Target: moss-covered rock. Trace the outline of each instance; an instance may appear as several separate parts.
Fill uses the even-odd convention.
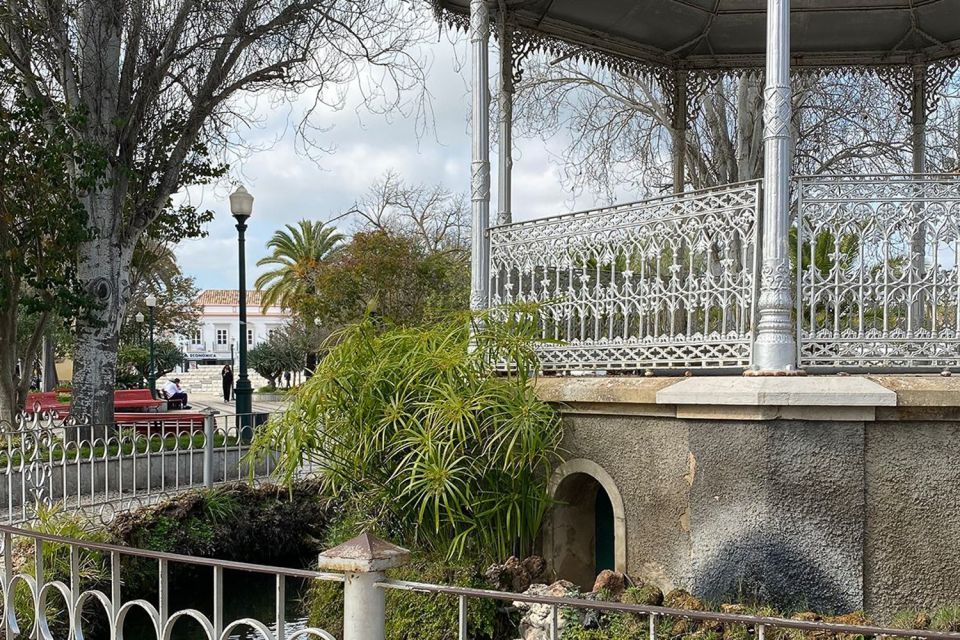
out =
[[[650,606],[659,606],[663,604],[664,596],[660,588],[655,585],[649,584],[641,583],[634,586],[627,587],[624,591],[621,600],[623,603],[635,605]]]

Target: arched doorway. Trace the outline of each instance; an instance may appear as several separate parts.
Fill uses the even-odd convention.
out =
[[[548,520],[544,538],[544,551],[557,577],[571,581],[585,589],[590,589],[597,574],[604,569],[626,570],[626,531],[622,499],[612,479],[600,466],[586,459],[570,460],[555,471],[550,483],[550,493],[555,502]]]

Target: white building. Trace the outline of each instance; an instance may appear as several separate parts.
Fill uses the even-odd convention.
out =
[[[202,309],[199,328],[190,335],[178,336],[179,343],[186,356],[187,363],[190,368],[204,364],[226,364],[235,360],[239,340],[242,334],[239,318],[239,290],[212,289],[201,292],[197,300]],[[277,306],[268,307],[265,313],[261,308],[261,294],[257,291],[247,291],[246,297],[247,309],[247,325],[245,338],[249,349],[266,340],[272,332],[291,322],[291,314]]]

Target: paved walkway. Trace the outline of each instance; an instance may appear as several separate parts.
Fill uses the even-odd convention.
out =
[[[215,396],[204,394],[191,394],[189,400],[193,411],[199,411],[208,407],[216,410],[223,414],[235,414],[235,406],[234,402],[224,403],[222,396]],[[262,401],[258,400],[254,393],[252,406],[255,413],[271,413],[279,411],[283,406],[284,402]]]

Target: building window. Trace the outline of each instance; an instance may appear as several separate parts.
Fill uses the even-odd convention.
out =
[[[193,345],[199,345],[202,343],[202,339],[200,330],[193,330],[190,335],[190,343]]]
[[[247,331],[247,341],[248,345],[253,345],[254,343],[254,331],[252,328],[248,328]]]
[[[228,329],[217,329],[216,333],[216,337],[217,345],[228,345]]]

